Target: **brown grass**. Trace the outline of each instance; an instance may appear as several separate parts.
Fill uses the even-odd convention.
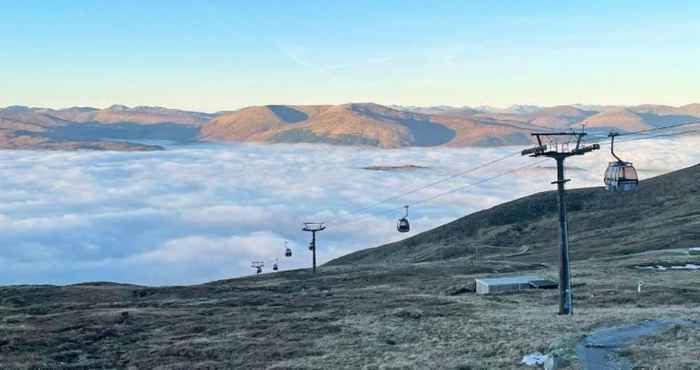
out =
[[[408,368],[521,368],[521,356],[533,352],[555,353],[569,362],[570,369],[579,367],[573,347],[586,335],[599,327],[659,319],[700,320],[698,272],[672,271],[661,273],[637,270],[628,266],[657,260],[659,256],[631,256],[625,259],[574,261],[575,315],[570,317],[557,316],[557,291],[532,291],[515,295],[479,296],[470,292],[473,278],[498,270],[513,271],[513,266],[490,264],[478,267],[461,261],[400,265],[383,268],[366,266],[352,268],[324,266],[316,277],[305,271],[293,271],[187,287],[150,288],[133,286],[7,287],[0,289],[0,367],[95,367],[184,368],[201,367],[271,369],[304,368],[356,368],[377,369]],[[638,352],[630,352],[636,364],[665,364],[664,357],[680,356],[692,368],[693,351],[679,351],[683,344],[697,344],[697,334],[683,332],[665,337],[659,346],[643,341]],[[641,279],[648,283],[648,290],[637,295],[636,284]],[[533,272],[556,278],[556,269],[546,268]],[[683,257],[670,254],[661,258],[682,262]],[[642,356],[646,348],[654,348],[654,358]]]

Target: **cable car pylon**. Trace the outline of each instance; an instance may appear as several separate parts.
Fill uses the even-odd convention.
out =
[[[251,267],[255,269],[256,269],[256,275],[258,275],[262,274],[264,265],[264,262],[260,261],[252,261],[251,263]]]
[[[560,279],[559,283],[560,301],[559,314],[564,315],[573,315],[573,307],[569,251],[568,234],[568,227],[565,192],[565,183],[571,180],[564,179],[564,162],[566,158],[577,155],[582,155],[601,148],[599,144],[595,144],[582,146],[581,142],[586,133],[582,132],[562,132],[560,133],[532,133],[532,136],[536,137],[538,146],[529,149],[523,150],[521,154],[536,157],[544,156],[555,159],[557,163],[557,180],[551,184],[557,184],[559,209],[560,235]],[[576,144],[573,150],[563,145],[556,145],[558,138],[567,138],[571,141],[575,139]],[[553,139],[555,142],[554,148],[549,148],[543,142],[543,138]]]
[[[313,273],[316,273],[316,233],[325,230],[326,226],[321,222],[304,222],[304,226],[302,230],[306,232],[312,232],[312,239],[310,243],[309,248],[312,252],[312,263]]]

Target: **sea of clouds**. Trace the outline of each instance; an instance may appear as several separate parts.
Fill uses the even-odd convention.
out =
[[[319,234],[318,256],[321,263],[350,252],[396,241],[499,203],[553,188],[554,162],[515,155],[488,167],[384,203],[380,201],[515,152],[523,148],[414,148],[393,150],[317,145],[205,144],[169,147],[167,151],[135,153],[91,152],[0,151],[0,284],[46,283],[63,284],[90,281],[109,281],[153,285],[197,283],[251,274],[250,261],[265,261],[266,273],[277,258],[281,269],[308,267],[311,259],[308,248],[309,234],[301,231],[303,221],[326,221],[328,229]],[[700,136],[649,140],[619,145],[619,153],[634,162],[643,178],[675,170],[700,162]],[[598,186],[609,157],[607,146],[599,151],[568,160],[569,187]],[[410,208],[411,234],[398,234],[395,228],[404,204],[416,204]],[[364,166],[410,164],[428,167],[413,171],[369,171]],[[295,252],[293,258],[283,258],[285,240]],[[529,165],[533,166],[504,176],[509,170]],[[453,192],[424,203],[419,203],[449,191]],[[489,178],[493,180],[469,186]]]

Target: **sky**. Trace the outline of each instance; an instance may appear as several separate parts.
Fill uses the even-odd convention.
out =
[[[169,147],[167,151],[145,152],[81,152],[0,151],[0,285],[36,283],[66,284],[90,281],[109,281],[150,285],[190,284],[253,274],[250,261],[264,261],[266,273],[277,259],[282,270],[310,267],[311,256],[308,250],[309,234],[301,231],[303,221],[323,221],[329,227],[318,235],[318,255],[320,264],[350,252],[397,241],[484,208],[537,192],[554,189],[550,182],[556,177],[553,160],[519,156],[519,148],[408,148],[392,150],[304,144],[233,144],[229,145],[197,144]],[[636,166],[643,179],[700,162],[700,135],[616,144],[616,152]],[[568,160],[567,187],[601,186],[603,173],[610,156],[606,148]],[[369,171],[362,166],[414,164],[429,168],[410,172]],[[418,191],[412,191],[508,154],[508,159]],[[407,235],[396,232],[396,220],[403,215],[402,205],[410,203],[409,213],[412,229]],[[283,257],[285,240],[293,250],[292,258]]]
[[[382,104],[419,105],[483,105],[506,106],[513,104],[632,104],[651,103],[679,105],[700,101],[700,47],[700,2],[694,1],[373,1],[369,0],[347,1],[117,1],[30,0],[0,2],[0,106],[23,105],[58,108],[71,106],[154,105],[211,112],[264,104],[331,104],[372,101]]]

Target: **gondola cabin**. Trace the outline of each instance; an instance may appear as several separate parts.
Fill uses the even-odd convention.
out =
[[[631,162],[624,161],[614,152],[615,137],[620,135],[618,133],[610,132],[608,136],[611,138],[611,154],[617,161],[610,162],[604,176],[604,182],[606,190],[614,192],[623,192],[632,191],[636,189],[638,185],[638,176],[636,171]]]
[[[630,162],[618,161],[610,162],[604,176],[604,181],[606,190],[623,192],[632,191],[636,189],[638,185],[638,176],[636,170]]]
[[[408,210],[409,206],[407,204],[405,207],[404,205],[405,213],[404,217],[398,220],[397,227],[397,231],[401,233],[405,233],[410,231],[410,224],[407,217],[408,217]]]
[[[286,240],[285,243],[285,257],[290,257],[292,256],[292,252],[291,248],[288,247],[288,244]]]
[[[409,221],[405,218],[402,218],[398,221],[397,226],[397,231],[403,233],[409,232],[410,230],[410,225]]]

